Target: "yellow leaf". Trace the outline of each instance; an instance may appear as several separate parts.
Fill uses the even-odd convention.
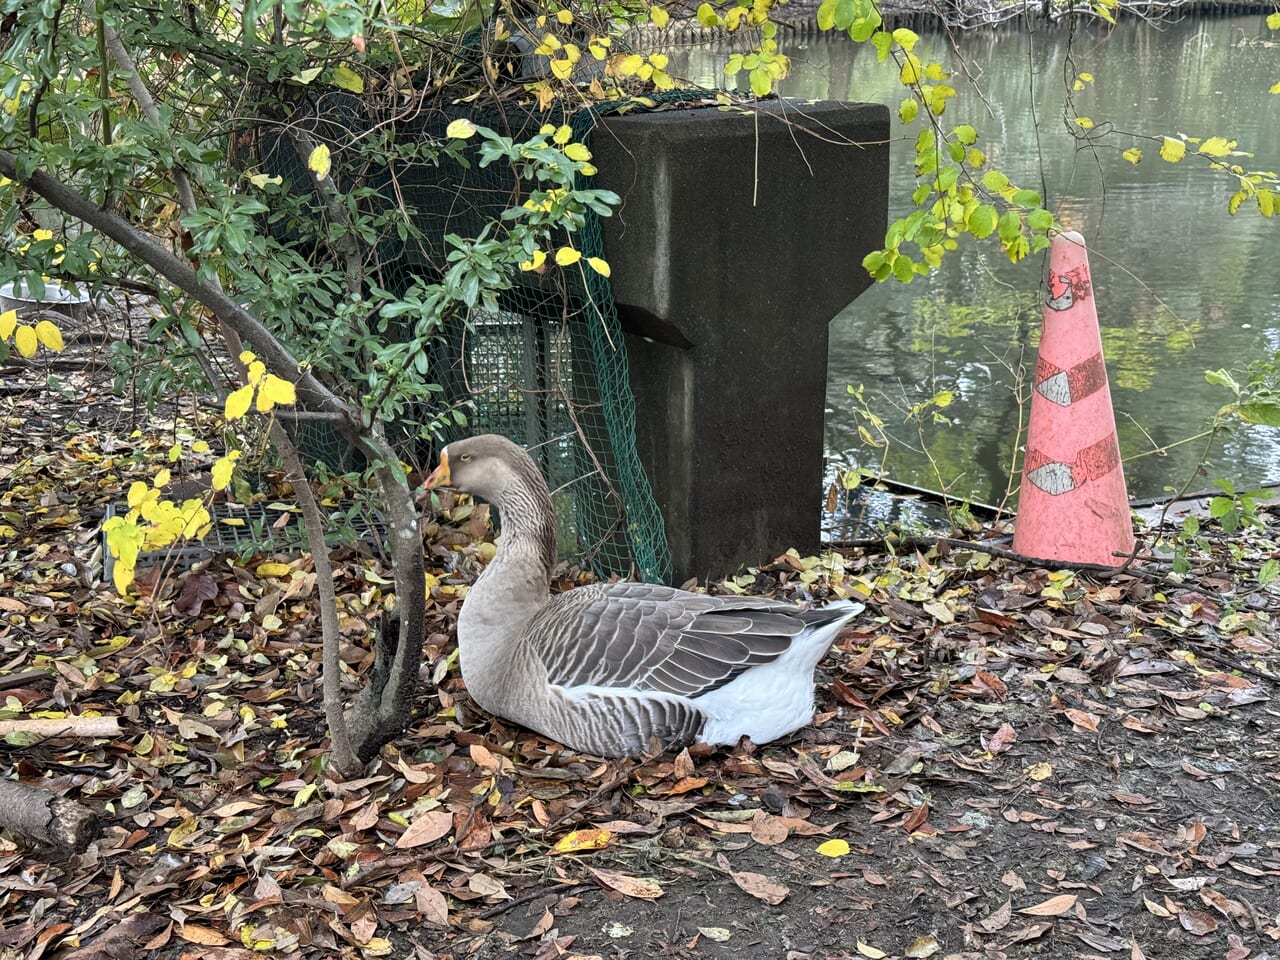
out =
[[[331,169],[331,151],[327,145],[321,144],[314,148],[308,158],[308,168],[315,176],[317,180],[323,180],[328,176]]]
[[[563,80],[567,80],[571,75],[573,71],[573,61],[568,59],[562,60],[552,59],[550,63],[552,74],[557,78]]]
[[[28,325],[22,324],[17,326],[14,336],[14,343],[21,356],[29,358],[36,354],[38,347],[38,339],[35,329]]]
[[[573,831],[561,838],[552,848],[552,853],[575,853],[601,849],[611,844],[614,835],[606,829],[584,829]]]
[[[231,482],[235,464],[240,455],[240,451],[232,451],[216,461],[211,470],[211,482],[214,490],[225,490]]]
[[[1129,148],[1122,153],[1122,157],[1131,163],[1136,165],[1142,160],[1142,151],[1137,148]]]
[[[856,949],[859,954],[872,960],[883,960],[887,955],[884,951],[864,943],[860,939],[856,941]]]
[[[1091,118],[1081,116],[1075,118],[1075,123],[1081,128],[1086,130],[1090,129],[1095,125]]]
[[[611,274],[611,269],[608,263],[603,259],[596,257],[589,257],[586,261],[589,266],[597,273],[608,278]]]
[[[1048,779],[1053,773],[1053,768],[1051,764],[1046,762],[1040,762],[1026,769],[1025,773],[1031,779],[1038,781],[1042,781]]]
[[[41,241],[50,240],[54,237],[52,231],[45,229],[36,229],[32,234],[33,239],[36,241]]]
[[[272,577],[276,578],[289,576],[293,569],[288,564],[276,562],[265,562],[258,565],[255,571],[259,577]]]
[[[555,254],[555,260],[556,264],[562,267],[571,265],[577,262],[581,257],[581,253],[577,250],[569,246],[565,246],[558,249]]]
[[[560,146],[568,144],[572,137],[573,133],[572,129],[568,124],[563,124],[556,128],[552,138],[554,143]]]
[[[655,53],[649,56],[649,63],[657,70],[665,70],[669,63],[669,59],[665,54]]]
[[[259,387],[257,397],[257,409],[261,412],[268,412],[276,405],[290,405],[296,402],[296,391],[293,383],[269,373]]]
[[[1236,145],[1236,141],[1228,141],[1225,137],[1212,137],[1204,141],[1200,146],[1198,152],[1204,155],[1219,157],[1228,155]]]
[[[562,24],[567,25],[572,23],[574,18],[572,11],[563,9],[556,12],[556,17],[557,21]]]
[[[152,484],[154,488],[159,489],[167,485],[171,479],[171,471],[166,468],[159,471],[153,479]]]
[[[240,353],[238,358],[241,364],[247,366],[255,359],[256,355],[250,350],[244,350]]]
[[[246,375],[249,384],[256,385],[262,380],[266,373],[266,366],[262,361],[254,360],[249,363]]]
[[[357,73],[345,64],[340,64],[334,69],[333,79],[334,85],[357,94],[363,93],[365,86],[363,78]]]
[[[579,162],[585,162],[591,159],[592,155],[589,149],[583,143],[570,143],[563,148],[564,154],[570,159]]]
[[[825,841],[816,848],[816,852],[824,856],[835,858],[846,855],[850,852],[850,847],[847,841],[837,838]]]
[[[530,271],[539,270],[545,262],[546,258],[546,253],[539,249],[533,252],[531,260],[519,263],[519,268],[523,271]]]
[[[40,320],[35,327],[35,332],[39,342],[49,349],[58,352],[63,351],[64,343],[60,329],[49,320]]]
[[[644,58],[637,54],[631,54],[622,58],[619,62],[617,67],[617,71],[620,76],[628,76],[636,74],[637,72],[644,63]]]
[[[446,136],[450,138],[461,139],[468,139],[476,133],[477,129],[476,125],[468,119],[464,118],[459,118],[449,123],[446,129]]]
[[[268,185],[280,185],[283,181],[281,176],[271,176],[261,173],[256,174],[246,175],[249,182],[259,189],[263,189]]]
[[[224,415],[227,420],[235,420],[244,416],[248,411],[252,401],[254,390],[253,385],[247,385],[227,395],[224,407]]]
[[[1185,143],[1180,140],[1165,136],[1159,151],[1161,158],[1171,163],[1175,163],[1181,160],[1185,153]]]
[[[9,310],[0,313],[0,341],[7,341],[13,333],[17,323],[17,314],[16,310]]]
[[[656,6],[651,8],[650,13],[650,18],[654,25],[659,28],[666,27],[670,19],[670,14],[664,9]]]

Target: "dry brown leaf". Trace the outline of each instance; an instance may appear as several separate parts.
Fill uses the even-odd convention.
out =
[[[1101,718],[1093,714],[1080,710],[1072,708],[1067,708],[1063,712],[1066,717],[1078,728],[1091,732],[1096,733],[1098,729],[1098,723]]]
[[[426,922],[443,927],[448,927],[448,912],[447,899],[443,893],[424,883],[414,891],[415,901],[415,907],[418,913]]]
[[[783,843],[787,838],[790,831],[782,818],[767,813],[763,811],[757,811],[751,823],[751,835],[753,840],[758,843],[771,846]]]
[[[790,892],[788,887],[765,875],[752,872],[741,872],[731,871],[730,876],[738,887],[749,894],[771,905],[777,905],[787,898]]]
[[[398,849],[408,849],[433,842],[449,834],[453,828],[453,817],[447,810],[437,809],[419,814],[399,837],[394,845]]]
[[[1020,914],[1035,916],[1060,916],[1071,910],[1078,900],[1078,896],[1073,894],[1061,894],[1030,907],[1019,909]]]
[[[1006,900],[1003,905],[983,919],[979,923],[983,930],[990,933],[998,932],[1006,927],[1012,918],[1011,900]]]
[[[595,868],[590,868],[590,872],[603,884],[628,896],[643,899],[655,899],[662,896],[664,892],[659,884],[652,880],[634,877],[608,870]]]
[[[986,742],[986,748],[988,752],[994,755],[1004,751],[1017,740],[1017,734],[1014,728],[1008,723],[1004,723]]]
[[[928,958],[933,956],[941,950],[941,945],[935,936],[928,934],[916,938],[907,947],[904,952],[905,956],[911,958]]]
[[[204,926],[190,923],[178,926],[177,931],[180,938],[191,943],[207,946],[222,946],[228,944],[230,940],[214,929]]]
[[[1183,929],[1195,936],[1204,936],[1217,930],[1219,925],[1217,920],[1209,914],[1203,911],[1188,908],[1181,911],[1178,916],[1179,921]]]

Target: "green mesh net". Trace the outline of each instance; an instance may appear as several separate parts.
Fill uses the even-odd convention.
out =
[[[497,312],[479,311],[445,331],[435,347],[429,376],[444,387],[443,403],[469,405],[467,424],[444,426],[442,441],[482,432],[498,432],[525,446],[539,463],[555,495],[561,533],[560,554],[580,557],[600,575],[635,573],[649,581],[669,581],[672,567],[662,519],[635,447],[635,402],[630,387],[625,345],[608,279],[590,270],[524,274],[514,287],[501,295]],[[391,292],[402,293],[416,278],[437,279],[445,262],[447,233],[471,238],[519,200],[524,187],[505,165],[463,167],[446,161],[437,167],[419,165],[372,179],[381,196],[405,208],[426,239],[380,245],[381,280]],[[704,93],[672,92],[623,103],[603,104],[551,115],[512,105],[479,108],[468,104],[444,106],[398,127],[396,137],[442,138],[449,122],[461,116],[517,140],[533,136],[544,123],[569,123],[577,140],[587,144],[600,115],[621,110],[650,109]],[[326,141],[339,144],[369,121],[356,98],[338,94],[319,97],[312,117],[297,119]],[[308,427],[301,439],[310,456],[350,469],[348,447],[335,436]],[[278,147],[262,150],[263,166],[297,184],[310,183],[296,154]],[[574,240],[584,257],[604,257],[601,224],[593,214]],[[432,450],[413,450],[420,464],[430,459]]]

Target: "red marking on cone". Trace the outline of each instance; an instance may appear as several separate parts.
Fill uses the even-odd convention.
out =
[[[1055,236],[1051,249],[1043,329],[1034,382],[1013,550],[1028,556],[1068,562],[1110,565],[1120,562],[1115,555],[1132,552],[1134,540],[1086,252],[1082,237],[1074,232]]]
[[[1041,490],[1056,496],[1082,488],[1088,482],[1102,479],[1121,465],[1120,454],[1114,433],[1079,451],[1075,459],[1070,463],[1052,460],[1038,450],[1028,449],[1024,459],[1024,476]]]
[[[1082,399],[1107,386],[1106,372],[1102,354],[1100,352],[1068,370],[1063,370],[1055,366],[1043,357],[1038,358],[1034,384],[1036,391],[1048,399],[1063,406],[1068,406],[1074,401]]]

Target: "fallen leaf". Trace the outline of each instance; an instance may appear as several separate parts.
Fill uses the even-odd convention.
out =
[[[860,940],[856,940],[856,949],[859,954],[872,960],[882,960],[888,955],[883,951]]]
[[[396,841],[394,846],[398,849],[408,849],[433,842],[449,834],[453,827],[453,817],[447,810],[437,809],[419,814],[409,825]]]
[[[603,849],[611,844],[614,835],[605,829],[585,829],[572,831],[559,839],[550,851],[554,853],[576,853],[586,851]]]
[[[929,934],[917,938],[910,943],[904,952],[906,957],[913,958],[928,958],[941,951],[941,945],[935,936]]]
[[[838,838],[834,838],[821,844],[816,848],[816,852],[824,856],[835,858],[846,855],[850,852],[850,847],[847,841]]]
[[[1006,900],[1003,905],[983,919],[978,922],[982,929],[990,933],[997,932],[1007,926],[1011,919],[1012,915],[1011,901]]]
[[[731,931],[726,928],[718,927],[700,927],[697,928],[699,933],[704,937],[713,941],[722,943],[728,941],[732,935]]]
[[[1204,936],[1217,930],[1219,925],[1217,920],[1209,914],[1203,911],[1192,909],[1183,909],[1178,916],[1179,921],[1183,929],[1196,936]]]
[[[607,886],[622,893],[627,896],[644,899],[656,899],[665,893],[659,884],[652,880],[634,877],[608,870],[595,868],[590,868],[590,872],[601,882]]]
[[[752,872],[743,872],[731,871],[730,876],[738,887],[752,896],[771,905],[777,905],[787,898],[790,892],[788,887],[765,875]]]
[[[771,846],[783,843],[787,838],[790,832],[782,818],[767,813],[763,811],[757,811],[751,823],[751,835],[753,840],[758,843]]]
[[[1075,894],[1061,894],[1030,907],[1019,909],[1020,914],[1036,916],[1060,916],[1071,910],[1079,899]]]

